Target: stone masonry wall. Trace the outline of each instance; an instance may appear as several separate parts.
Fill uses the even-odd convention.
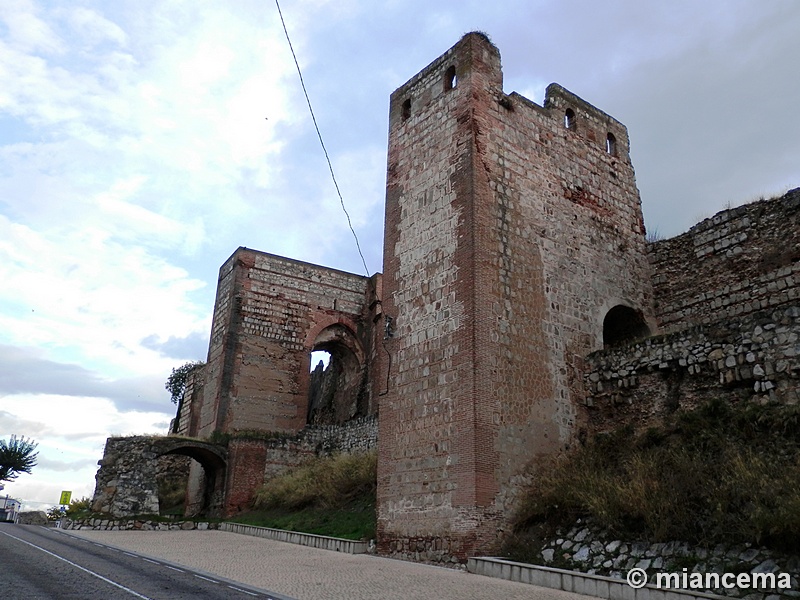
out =
[[[159,457],[153,446],[153,438],[146,436],[135,436],[120,438],[109,438],[106,443],[103,459],[97,462],[101,466],[96,475],[96,486],[92,501],[92,511],[117,516],[126,516],[144,514],[159,514],[159,479],[170,476],[185,477],[188,467],[187,458],[183,456],[167,456]]]
[[[187,374],[186,382],[183,396],[180,401],[175,419],[170,429],[171,433],[193,437],[197,435],[204,392],[204,387],[206,375],[206,365],[198,365]]]
[[[771,310],[764,310],[744,316],[736,320],[725,320],[651,338],[629,346],[595,353],[587,357],[586,386],[589,393],[586,400],[592,431],[607,430],[629,422],[641,427],[678,408],[690,409],[713,398],[725,397],[761,401],[773,400],[793,404],[800,400],[800,303]]]
[[[263,474],[265,482],[290,468],[297,466],[306,460],[315,456],[327,456],[338,452],[349,454],[372,451],[377,449],[378,424],[376,417],[367,417],[351,421],[343,426],[330,425],[309,427],[293,438],[269,441],[266,445],[266,457]]]
[[[800,293],[800,187],[779,198],[759,201],[723,211],[691,228],[686,234],[651,244],[649,256],[652,267],[658,321],[664,331],[674,331],[691,325],[738,317],[799,300]]]
[[[652,322],[652,297],[639,198],[628,153],[628,135],[623,125],[560,87],[550,86],[543,108],[516,94],[504,95],[499,52],[482,34],[470,34],[391,95],[384,257],[384,310],[396,323],[395,337],[386,342],[393,359],[389,389],[380,406],[379,533],[382,552],[404,555],[422,546],[424,552],[446,545],[451,554],[460,556],[491,547],[502,519],[514,501],[524,464],[536,455],[563,452],[573,439],[583,396],[582,361],[587,352],[603,347],[603,318],[612,307],[624,304]],[[569,129],[564,119],[573,113]]]
[[[655,582],[657,573],[702,573],[777,573],[790,577],[791,590],[779,589],[760,591],[721,586],[714,588],[693,590],[722,596],[745,597],[749,600],[776,600],[800,597],[800,557],[772,552],[765,548],[749,545],[719,545],[709,548],[692,546],[684,542],[675,541],[664,543],[627,542],[613,537],[607,532],[580,519],[572,528],[556,531],[556,537],[544,543],[539,563],[591,574],[607,575],[619,579],[624,579],[628,571],[635,568],[646,570],[651,583]]]

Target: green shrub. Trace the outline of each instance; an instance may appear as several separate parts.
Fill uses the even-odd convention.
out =
[[[91,515],[91,499],[87,497],[82,497],[84,498],[72,500],[66,510],[66,516],[72,519],[77,519],[86,517]]]

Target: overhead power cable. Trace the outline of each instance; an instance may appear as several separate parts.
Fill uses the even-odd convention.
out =
[[[346,207],[334,173],[333,167],[322,137],[302,75],[301,69],[292,44],[278,0],[276,0],[276,4],[278,12],[285,34],[299,77],[301,85],[311,116],[315,129],[327,162],[333,182],[343,210],[346,216],[349,228],[352,233],[367,276],[369,277],[370,273],[360,246],[357,235],[352,225],[351,219]]]

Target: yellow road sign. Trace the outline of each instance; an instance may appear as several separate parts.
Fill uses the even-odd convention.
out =
[[[70,491],[62,491],[61,494],[59,504],[62,505],[69,505],[70,503],[72,492]]]

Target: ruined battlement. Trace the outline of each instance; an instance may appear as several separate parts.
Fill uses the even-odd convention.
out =
[[[401,552],[410,539],[427,544],[444,537],[455,555],[489,545],[514,497],[520,464],[537,456],[562,452],[572,442],[581,416],[577,408],[584,394],[581,372],[584,355],[603,347],[605,322],[613,308],[631,312],[640,325],[654,324],[649,266],[646,256],[640,201],[627,151],[627,133],[622,125],[560,87],[551,85],[544,108],[502,91],[502,72],[498,50],[482,34],[470,34],[391,95],[384,251],[384,311],[394,319],[395,336],[385,343],[394,360],[388,390],[380,405],[378,523],[383,552]]]
[[[296,433],[308,424],[310,354],[315,350],[329,350],[343,367],[342,377],[349,380],[340,400],[349,406],[337,408],[353,417],[375,413],[373,386],[369,382],[370,364],[379,361],[375,354],[372,299],[379,291],[380,275],[369,278],[240,247],[221,267],[202,400],[191,409],[201,415],[195,433],[206,438],[214,432],[227,433],[242,430],[257,430]]]

